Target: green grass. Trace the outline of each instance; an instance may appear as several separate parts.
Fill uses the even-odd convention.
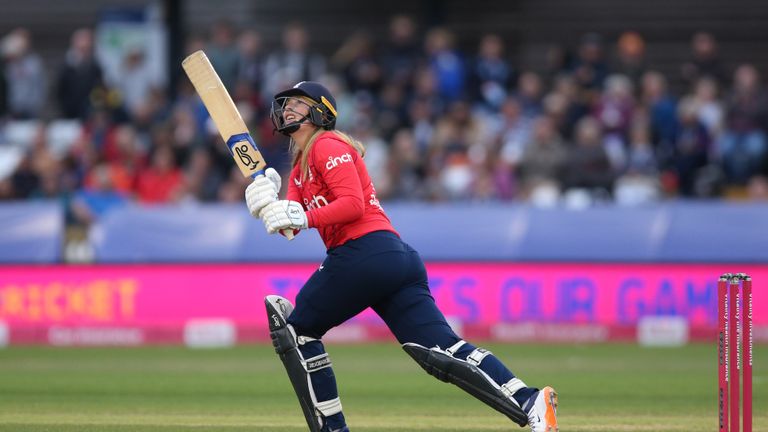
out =
[[[19,347],[0,349],[0,431],[104,432],[111,431],[242,431],[299,432],[307,429],[284,371],[271,346],[247,346],[221,350],[192,350],[180,347],[114,348],[75,348]],[[530,385],[552,385],[559,391],[561,431],[716,431],[716,369],[714,345],[693,345],[678,349],[649,349],[629,345],[539,346],[488,345],[491,349]],[[456,388],[428,376],[395,344],[329,346],[347,418],[353,432],[494,431],[521,430],[501,415],[479,403]],[[755,431],[768,431],[768,369],[763,359],[768,358],[768,347],[758,346],[755,352]]]

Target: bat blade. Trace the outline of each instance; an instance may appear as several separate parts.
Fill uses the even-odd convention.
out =
[[[209,60],[202,50],[198,50],[184,59],[182,63],[182,67],[189,78],[208,111],[222,138],[227,145],[239,169],[244,176],[254,178],[259,175],[263,175],[267,167],[266,163],[249,132],[235,104]],[[281,231],[290,241],[295,236],[290,229]]]
[[[265,161],[248,131],[247,127],[229,94],[209,60],[203,51],[199,50],[193,53],[183,60],[182,66],[208,111],[222,138],[227,145],[238,167],[244,176],[254,178],[258,175],[263,174],[267,166]]]

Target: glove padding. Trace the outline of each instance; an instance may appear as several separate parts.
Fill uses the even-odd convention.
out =
[[[262,211],[267,205],[278,200],[278,195],[281,185],[281,177],[274,168],[267,168],[264,175],[258,175],[247,188],[245,194],[246,201],[249,211],[254,218],[259,218]]]
[[[298,230],[307,228],[307,217],[302,205],[298,202],[287,200],[279,200],[266,205],[262,211],[261,216],[268,234],[272,234],[285,229]]]

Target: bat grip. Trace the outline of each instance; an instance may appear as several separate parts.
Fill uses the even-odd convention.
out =
[[[292,229],[284,229],[280,232],[290,241],[291,240],[295,237]]]

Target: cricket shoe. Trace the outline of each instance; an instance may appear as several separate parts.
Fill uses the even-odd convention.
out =
[[[556,415],[558,401],[558,397],[556,391],[551,387],[547,386],[539,391],[528,412],[529,424],[532,432],[559,432]]]

